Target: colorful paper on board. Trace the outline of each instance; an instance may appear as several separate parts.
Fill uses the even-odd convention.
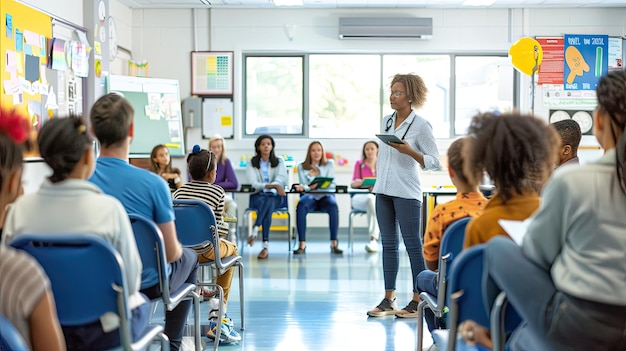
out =
[[[8,39],[12,39],[13,37],[13,30],[12,15],[11,15],[7,13],[5,18],[6,30],[6,36]]]
[[[18,29],[16,27],[15,32],[15,50],[19,52],[23,51],[23,46],[24,42],[23,40],[23,36],[22,32]]]
[[[608,71],[608,35],[578,35],[566,34],[564,38],[564,90],[595,90],[600,77]]]

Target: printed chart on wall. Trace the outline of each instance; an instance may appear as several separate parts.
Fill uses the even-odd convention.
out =
[[[233,52],[191,52],[192,66],[192,94],[201,96],[212,95],[218,95],[227,96],[233,94]]]
[[[608,35],[586,35],[566,34],[564,38],[564,56],[565,61],[564,70],[565,90],[595,90],[597,84],[601,76],[607,72],[608,68]]]
[[[229,98],[220,99],[212,98],[208,98],[203,100],[202,107],[202,136],[207,139],[216,134],[220,134],[223,138],[231,138],[234,136],[233,121],[233,101]]]
[[[134,107],[134,135],[130,150],[131,157],[149,157],[153,147],[159,144],[165,145],[172,156],[185,156],[185,150],[183,140],[183,131],[179,84],[179,80],[111,75],[108,80],[107,91],[121,93]]]
[[[2,0],[0,27],[0,45],[2,49],[0,55],[0,63],[2,86],[1,103],[2,107],[14,107],[31,121],[34,131],[38,131],[43,122],[43,118],[48,115],[46,103],[50,86],[46,78],[46,66],[48,62],[48,41],[52,36],[52,23],[50,17],[36,10],[12,0]]]

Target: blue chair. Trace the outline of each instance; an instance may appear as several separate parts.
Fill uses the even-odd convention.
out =
[[[215,260],[201,264],[201,269],[212,266],[222,274],[232,267],[237,267],[239,276],[240,311],[241,317],[241,331],[245,328],[244,308],[245,304],[244,293],[244,266],[242,262],[242,257],[238,255],[220,258],[220,254],[219,235],[214,214],[212,210],[205,202],[198,200],[174,200],[173,204],[176,218],[175,223],[178,236],[183,246],[192,247],[205,244],[209,240],[214,248]],[[218,318],[218,322],[216,340],[217,345],[221,331],[221,318]],[[220,305],[219,316],[223,315],[222,307],[223,303],[223,293],[218,285],[220,292]],[[198,283],[199,286],[218,286],[212,282],[205,282],[203,281]],[[200,275],[204,278],[204,273]]]
[[[287,215],[288,249],[291,253],[292,246],[292,242],[293,238],[291,224],[291,215],[289,211],[288,204],[288,196],[283,196],[282,199],[281,204],[278,208],[273,211],[273,214],[283,215]],[[252,212],[256,212],[257,209],[249,207],[244,210],[243,217],[245,220],[245,225],[248,230],[250,229],[249,226],[250,222],[249,217]],[[240,238],[240,243],[239,247],[243,248],[245,244],[244,241],[247,237],[245,239],[243,235],[238,235]]]
[[[150,220],[140,215],[134,214],[129,214],[129,218],[132,226],[138,249],[141,257],[143,269],[142,274],[142,281],[147,280],[153,280],[154,277],[158,277],[159,290],[161,295],[160,299],[169,311],[173,310],[181,301],[191,299],[194,307],[194,338],[196,350],[202,351],[201,339],[199,302],[199,297],[195,292],[196,284],[184,284],[176,291],[170,293],[169,286],[169,277],[166,271],[167,266],[165,249],[162,234],[158,227]],[[154,307],[153,312],[156,307],[158,300],[153,300]]]
[[[8,319],[1,315],[0,316],[0,350],[14,351],[18,351],[29,350],[22,336],[19,332]]]
[[[505,350],[506,334],[511,333],[521,322],[521,318],[515,309],[510,305],[508,303],[505,292],[501,292],[497,297],[491,310],[491,332],[493,347],[493,351],[501,351]]]
[[[148,325],[139,340],[132,340],[130,326],[131,313],[128,304],[128,294],[124,263],[120,255],[112,245],[101,237],[91,234],[24,234],[17,237],[11,242],[11,246],[26,252],[35,258],[43,268],[49,278],[55,299],[59,321],[62,326],[80,326],[97,321],[106,313],[113,313],[119,316],[120,348],[124,350],[146,350],[154,339],[159,339],[163,350],[169,350],[169,341],[163,333],[163,327],[159,325]]]
[[[439,277],[438,282],[438,295],[434,296],[425,292],[420,293],[420,302],[418,306],[417,337],[418,350],[422,350],[423,344],[423,319],[425,308],[428,308],[432,310],[436,318],[441,318],[443,315],[443,311],[446,304],[446,290],[448,279],[448,271],[447,267],[451,264],[456,256],[462,251],[466,225],[471,219],[471,217],[466,217],[455,221],[448,226],[443,234],[440,246],[439,269],[438,273]]]
[[[490,328],[490,321],[489,314],[483,300],[482,295],[483,253],[485,245],[477,245],[461,252],[451,265],[448,275],[447,297],[450,304],[450,311],[448,321],[450,330],[437,330],[433,332],[433,337],[442,350],[454,351],[458,347],[459,350],[467,350],[467,346],[460,337],[457,338],[458,330],[458,325],[465,320],[472,320],[478,324],[486,328]]]

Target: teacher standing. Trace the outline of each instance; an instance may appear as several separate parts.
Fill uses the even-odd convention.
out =
[[[403,143],[381,143],[378,155],[377,170],[377,181],[373,190],[376,195],[376,213],[381,235],[385,297],[374,309],[370,310],[367,314],[374,317],[390,315],[401,317],[415,316],[419,300],[419,292],[415,289],[417,276],[425,268],[422,253],[420,237],[420,220],[422,191],[419,171],[436,169],[440,166],[439,155],[431,125],[427,120],[417,115],[414,110],[422,107],[426,101],[427,89],[422,78],[414,74],[396,74],[391,81],[390,103],[393,113],[384,117],[381,133],[397,136]],[[399,234],[397,230],[398,223],[409,258],[413,282],[413,298],[404,309],[398,311],[395,293],[397,276],[399,267]]]

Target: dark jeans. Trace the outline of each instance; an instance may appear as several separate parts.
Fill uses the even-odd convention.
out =
[[[424,270],[418,274],[417,281],[417,288],[418,292],[425,292],[436,297],[438,294],[438,286],[437,273],[429,270]],[[446,328],[445,324],[440,318],[436,318],[432,310],[427,307],[424,312],[424,317],[427,323],[428,329],[431,333],[435,329]]]
[[[249,207],[254,208],[257,212],[257,216],[254,226],[262,226],[262,233],[263,241],[269,241],[269,235],[272,219],[272,212],[279,208],[283,200],[281,196],[266,192],[261,192],[250,195],[250,202]]]
[[[504,291],[510,303],[517,311],[524,321],[514,332],[507,344],[508,349],[517,351],[524,350],[598,350],[626,350],[626,307],[609,305],[580,299],[557,290],[552,280],[550,272],[536,265],[525,257],[520,247],[508,238],[498,236],[488,242],[485,252],[485,266],[484,297],[489,308],[500,291]]]
[[[74,350],[78,351],[87,350],[106,350],[120,346],[120,338],[119,329],[115,329],[109,332],[104,332],[100,320],[82,326],[62,327],[68,351]],[[147,302],[131,310],[131,319],[130,323],[132,340],[134,341],[140,338],[148,323],[151,309],[151,304]]]
[[[396,280],[399,268],[399,234],[397,231],[397,225],[399,225],[403,240],[409,257],[412,274],[414,294],[417,292],[417,275],[425,269],[422,253],[422,248],[420,238],[420,227],[421,201],[414,199],[408,199],[378,194],[376,196],[376,213],[381,235],[384,281],[386,291],[395,290],[396,286]]]
[[[299,241],[306,241],[306,217],[309,212],[316,211],[322,211],[328,213],[329,217],[330,240],[337,240],[338,226],[339,221],[338,214],[338,208],[335,197],[334,195],[328,195],[316,200],[311,194],[305,194],[300,197],[297,207],[296,215],[297,219],[297,228]]]
[[[183,252],[182,256],[171,264],[172,269],[169,279],[169,288],[170,292],[174,292],[186,283],[197,284],[197,271],[198,267],[197,254],[191,248],[183,248]],[[177,305],[172,311],[165,309],[165,333],[170,340],[170,349],[173,351],[178,351],[181,345],[183,335],[188,315],[192,306],[192,300],[184,300]],[[161,297],[158,285],[142,290],[142,292],[152,300]]]

